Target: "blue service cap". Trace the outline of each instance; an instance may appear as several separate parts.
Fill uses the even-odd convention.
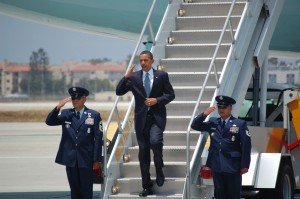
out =
[[[80,87],[70,87],[68,91],[72,99],[77,99],[82,97],[83,96],[87,96],[89,95],[89,91],[87,89]]]
[[[235,104],[237,102],[232,98],[227,96],[221,95],[217,96],[216,95],[215,99],[217,102],[217,106],[220,107],[226,107],[226,106]]]

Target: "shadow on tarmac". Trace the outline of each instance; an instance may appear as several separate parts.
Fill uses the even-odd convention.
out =
[[[52,192],[15,192],[9,193],[11,192],[4,193],[0,193],[0,199],[69,199],[71,198],[70,193],[69,191],[60,191],[54,192],[54,191]],[[93,195],[93,199],[100,199],[100,191],[96,192],[94,191]]]

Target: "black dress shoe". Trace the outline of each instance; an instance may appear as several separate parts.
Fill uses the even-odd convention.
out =
[[[147,188],[149,189],[144,189],[143,191],[139,193],[139,197],[147,197],[149,195],[153,195],[153,192],[151,188]]]
[[[162,169],[157,169],[156,173],[157,177],[156,178],[156,182],[159,187],[163,186],[165,179],[164,173],[163,173]]]

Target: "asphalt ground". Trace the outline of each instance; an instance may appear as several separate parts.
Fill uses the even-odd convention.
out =
[[[50,127],[42,123],[0,123],[0,199],[70,199],[70,193],[64,166],[55,163],[55,157],[61,136],[61,131],[60,127]],[[56,102],[30,102],[20,103],[0,103],[0,109],[13,111],[16,110],[51,109],[58,103]],[[111,109],[113,103],[95,103],[91,102],[88,106],[95,109],[100,107],[102,108]],[[96,184],[94,187],[94,199],[100,198],[101,186]],[[128,103],[122,103],[117,107],[125,109],[130,104]],[[300,199],[300,195],[296,194],[295,199]]]
[[[69,199],[70,197],[69,187],[66,175],[65,167],[54,162],[61,135],[61,131],[60,127],[50,127],[43,123],[0,123],[0,199]],[[94,184],[94,198],[100,198],[100,194],[101,186],[98,184]]]

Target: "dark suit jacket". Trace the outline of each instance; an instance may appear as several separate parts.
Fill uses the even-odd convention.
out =
[[[132,91],[135,99],[135,129],[137,133],[142,133],[146,120],[148,108],[144,103],[146,98],[146,94],[145,90],[143,86],[143,74],[142,70],[132,73],[128,79],[122,78],[117,86],[116,91],[116,95],[125,95],[128,91]],[[165,105],[172,101],[175,97],[174,91],[172,86],[170,83],[168,75],[166,72],[162,71],[154,70],[153,68],[153,74],[154,76],[153,83],[149,98],[156,98],[158,103],[150,108],[156,121],[158,126],[164,131],[166,124],[166,110]]]
[[[61,140],[55,162],[59,164],[65,165],[70,167],[74,167],[77,160],[79,168],[91,168],[93,164],[96,160],[100,161],[102,153],[102,139],[103,133],[102,120],[100,116],[100,113],[85,107],[84,112],[80,120],[76,118],[74,109],[65,109],[61,111],[61,115],[55,107],[48,115],[46,121],[46,125],[53,126],[62,125],[62,135]]]
[[[226,124],[222,131],[221,124],[221,119],[214,117],[210,118],[208,122],[204,122],[205,118],[202,113],[193,120],[191,127],[196,130],[209,132],[210,138],[210,143],[209,152],[206,165],[212,169],[215,172],[240,173],[240,168],[249,168],[251,155],[251,143],[250,134],[245,121],[236,118],[232,116]]]

